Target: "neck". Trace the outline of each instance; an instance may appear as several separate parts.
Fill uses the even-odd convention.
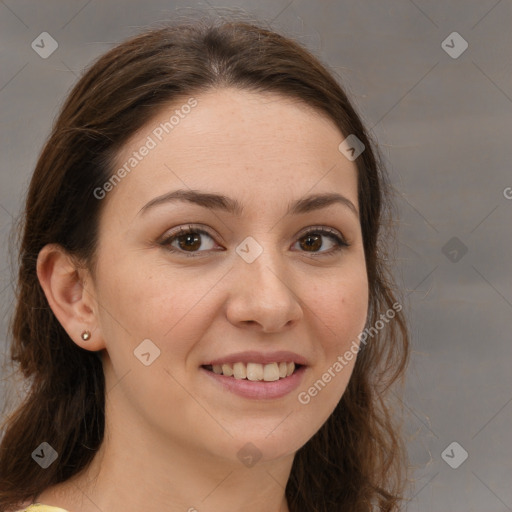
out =
[[[98,510],[112,512],[132,512],[143,510],[147,512],[200,512],[208,510],[259,512],[263,510],[271,512],[289,512],[285,497],[285,489],[293,461],[292,457],[269,463],[257,464],[249,469],[239,463],[215,460],[176,446],[170,446],[167,452],[173,455],[164,455],[164,451],[156,449],[150,454],[146,443],[134,443],[133,438],[128,442],[112,443],[101,456],[101,463],[92,465],[86,477],[74,483],[84,498],[84,509],[74,506],[70,512],[98,512]]]
[[[117,401],[115,407],[107,400],[105,435],[103,443],[90,465],[82,472],[65,482],[47,490],[38,496],[37,501],[50,505],[58,506],[72,512],[173,512],[202,512],[208,510],[221,510],[225,512],[262,512],[289,512],[285,496],[285,489],[291,470],[293,454],[266,462],[259,461],[253,467],[246,467],[236,459],[222,458],[199,445],[193,446],[175,442],[161,432],[148,431],[148,426],[143,424]]]

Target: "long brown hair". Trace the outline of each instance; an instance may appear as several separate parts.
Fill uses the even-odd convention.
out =
[[[29,188],[19,233],[19,265],[15,312],[11,320],[12,338],[10,358],[30,385],[25,400],[4,420],[0,454],[0,511],[5,511],[35,497],[47,488],[68,479],[88,466],[103,440],[105,393],[103,368],[97,354],[81,349],[71,340],[54,315],[36,276],[36,263],[39,252],[47,243],[58,243],[94,274],[99,219],[105,201],[98,201],[93,192],[113,175],[113,158],[127,140],[169,102],[216,87],[230,86],[257,91],[268,91],[299,99],[330,116],[345,137],[354,133],[366,148],[357,160],[360,215],[369,285],[368,328],[378,322],[381,314],[395,306],[395,315],[384,329],[373,329],[370,342],[362,344],[348,387],[334,411],[317,433],[296,453],[285,494],[292,512],[399,510],[404,486],[404,449],[389,399],[390,387],[403,373],[408,355],[408,328],[389,269],[386,246],[392,202],[388,180],[375,145],[336,78],[315,56],[294,41],[254,23],[204,19],[151,29],[117,46],[98,59],[74,87],[66,101],[39,158]],[[45,440],[59,453],[59,462],[43,470],[30,455]]]

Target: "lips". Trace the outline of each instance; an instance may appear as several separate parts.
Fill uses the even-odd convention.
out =
[[[272,363],[292,362],[296,365],[308,366],[309,364],[306,358],[293,352],[287,351],[266,352],[266,353],[254,351],[248,351],[244,352],[235,353],[203,362],[202,366],[210,366],[228,364],[234,365],[236,363],[240,362],[246,365],[249,363],[256,363],[264,365]]]
[[[296,366],[294,372],[289,376],[273,381],[251,381],[247,379],[239,379],[215,373],[213,370],[208,370],[206,366],[201,366],[200,370],[207,380],[215,385],[214,389],[230,392],[245,399],[268,400],[274,400],[284,398],[299,387],[301,383],[304,379],[304,375],[307,369],[306,366]]]
[[[261,364],[253,362],[245,363],[239,361],[233,364],[228,363],[202,366],[204,368],[217,374],[235,378],[240,380],[245,379],[252,381],[261,381],[270,382],[285,378],[290,376],[294,373],[295,369],[301,367],[293,362],[274,362],[265,364]]]
[[[231,354],[205,361],[200,367],[205,376],[222,388],[245,398],[256,399],[276,399],[285,396],[297,387],[304,378],[304,374],[309,364],[306,358],[296,353],[289,351],[262,352],[254,351],[245,351]]]

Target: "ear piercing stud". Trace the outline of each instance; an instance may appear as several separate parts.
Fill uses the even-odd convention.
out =
[[[82,340],[86,341],[90,339],[91,335],[91,334],[88,330],[84,330],[81,334],[81,336]]]

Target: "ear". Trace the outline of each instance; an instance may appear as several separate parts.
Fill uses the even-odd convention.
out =
[[[74,342],[82,348],[92,351],[98,351],[106,347],[98,324],[97,305],[92,279],[87,271],[77,266],[75,261],[70,256],[64,248],[57,244],[47,244],[39,253],[37,261],[37,276],[52,310],[60,323]],[[81,333],[85,330],[90,331],[91,337],[87,340],[82,340]]]

